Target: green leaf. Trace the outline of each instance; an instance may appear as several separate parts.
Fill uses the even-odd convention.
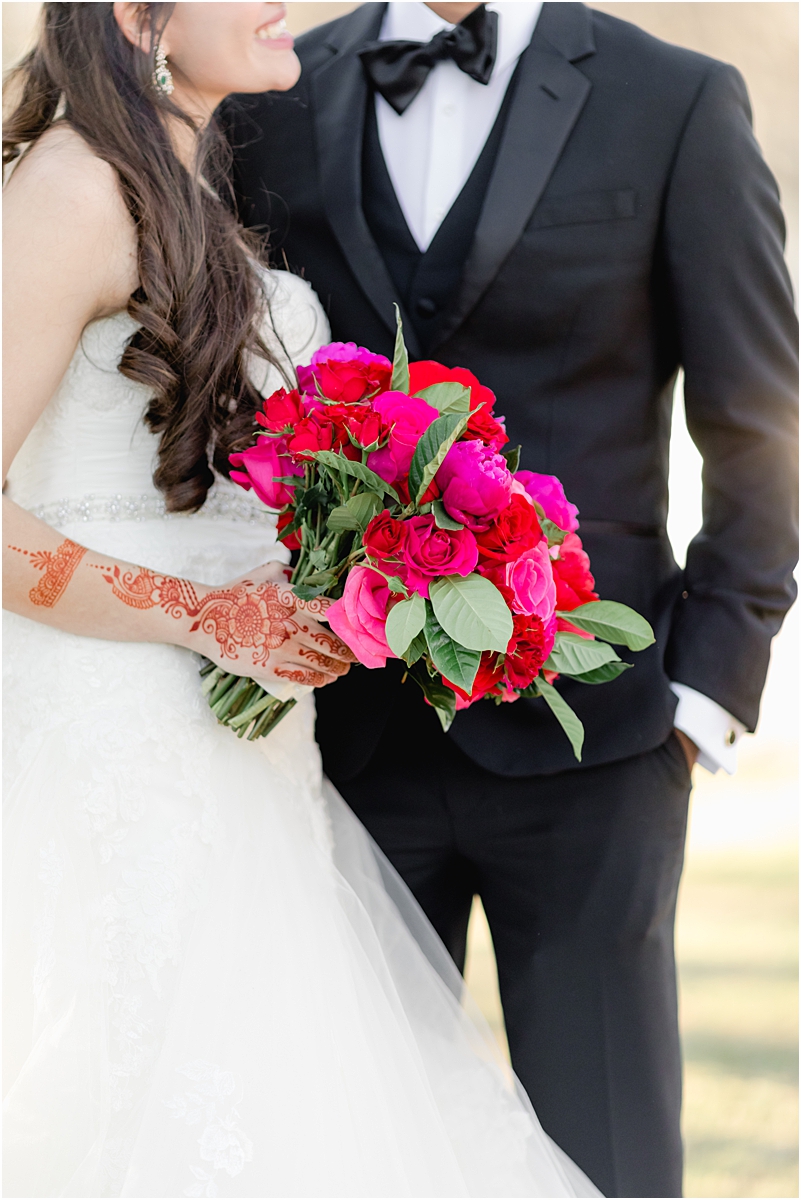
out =
[[[431,506],[437,527],[441,529],[456,531],[463,529],[464,525],[454,520],[447,512],[441,500],[436,499]]]
[[[622,644],[634,651],[639,651],[654,643],[655,639],[652,628],[643,617],[627,606],[617,602],[601,600],[587,603],[569,612],[556,614],[577,627],[615,644]]]
[[[420,632],[412,641],[402,657],[409,667],[419,660],[427,652],[427,645],[424,632]]]
[[[319,570],[307,575],[302,582],[302,585],[307,585],[315,586],[320,585],[327,586],[335,580],[337,574],[332,570]]]
[[[409,468],[409,493],[414,502],[419,503],[430,485],[448,451],[467,426],[468,417],[455,414],[447,414],[436,419],[420,437]]]
[[[563,530],[550,520],[543,515],[539,515],[539,520],[542,530],[548,542],[549,546],[560,545],[564,542],[567,532]]]
[[[606,663],[595,669],[580,675],[570,676],[574,681],[586,684],[599,684],[608,682],[613,680],[634,665],[622,661]]]
[[[583,675],[608,663],[620,661],[617,653],[607,643],[588,640],[577,634],[558,632],[555,638],[554,646],[544,668],[566,675]]]
[[[581,761],[584,736],[584,729],[583,724],[558,691],[541,677],[537,677],[536,684],[539,692],[561,725],[570,742],[577,760]]]
[[[318,585],[312,586],[306,583],[294,585],[292,590],[296,597],[302,600],[310,600],[322,594],[330,586],[331,580]]]
[[[456,714],[456,694],[437,678],[431,678],[421,664],[416,670],[410,670],[409,677],[417,683],[436,712],[444,731],[448,731]]]
[[[501,453],[506,460],[508,468],[511,473],[515,473],[519,468],[522,447],[519,445],[513,448],[506,448],[501,450]]]
[[[406,586],[398,576],[387,576],[387,584],[390,592],[407,596],[407,590]]]
[[[426,610],[425,625],[425,634],[428,647],[434,666],[444,677],[467,693],[471,692],[481,659],[481,652],[467,649],[451,638],[441,626],[430,609]]]
[[[387,641],[394,654],[401,659],[404,655],[411,643],[423,629],[426,619],[426,606],[424,598],[415,592],[408,600],[401,601],[390,610],[386,621],[385,634]]]
[[[358,493],[347,500],[345,504],[333,509],[328,518],[328,528],[334,531],[354,530],[363,531],[370,521],[383,506],[383,498],[374,492],[367,491]]]
[[[382,495],[386,494],[399,503],[399,497],[393,488],[365,465],[360,462],[347,459],[344,455],[330,451],[318,451],[313,453],[314,460],[334,470],[344,471],[346,475],[364,482],[370,489]]]
[[[450,381],[430,385],[414,394],[433,407],[437,408],[441,414],[454,413],[461,415],[469,413],[470,397],[470,389],[455,381]]]
[[[326,571],[329,565],[328,554],[326,550],[320,547],[312,550],[308,556],[309,565],[319,572]]]
[[[490,581],[475,573],[466,577],[450,576],[436,581],[430,587],[430,596],[434,612],[441,626],[454,640],[468,649],[477,651],[492,650],[505,653],[513,631],[512,616],[502,595]]]
[[[403,392],[408,394],[409,384],[409,377],[408,356],[403,337],[402,321],[398,305],[394,304],[397,325],[390,390]]]

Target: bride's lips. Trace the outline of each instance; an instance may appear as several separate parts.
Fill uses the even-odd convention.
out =
[[[286,28],[285,9],[282,9],[280,15],[270,22],[262,24],[255,32],[256,40],[263,45],[272,50],[278,50],[291,49],[294,45],[294,39]]]

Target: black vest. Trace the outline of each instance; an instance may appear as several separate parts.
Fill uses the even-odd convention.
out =
[[[412,321],[425,356],[437,333],[439,325],[456,293],[475,232],[500,143],[517,76],[517,68],[511,79],[498,115],[474,168],[425,252],[420,250],[407,224],[391,181],[380,144],[373,93],[368,93],[362,156],[362,205],[367,224],[380,251],[408,318]]]

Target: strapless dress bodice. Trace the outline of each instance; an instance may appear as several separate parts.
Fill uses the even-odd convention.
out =
[[[199,582],[219,584],[268,560],[287,560],[288,552],[276,539],[276,518],[254,496],[219,476],[198,514],[168,514],[164,498],[152,482],[159,440],[142,420],[151,397],[150,388],[123,377],[118,368],[123,351],[138,325],[125,311],[88,323],[60,385],[15,458],[8,476],[6,494],[19,505],[87,547],[166,572],[187,574]],[[270,303],[270,325],[281,329],[281,346],[268,327],[264,334],[288,368],[309,358],[328,335],[327,321],[315,295],[307,283],[285,272],[268,272],[265,277]],[[263,395],[282,385],[279,369],[261,363],[253,378]]]

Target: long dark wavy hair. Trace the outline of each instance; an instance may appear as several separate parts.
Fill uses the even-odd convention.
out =
[[[118,175],[122,194],[137,230],[139,284],[126,309],[140,327],[126,347],[118,369],[128,378],[148,386],[154,394],[144,417],[151,430],[160,435],[154,480],[171,511],[194,511],[202,505],[215,476],[212,468],[228,473],[228,454],[249,439],[260,398],[248,378],[247,363],[251,354],[278,365],[258,333],[266,300],[254,265],[263,251],[240,226],[220,198],[229,186],[229,149],[213,122],[198,134],[197,165],[192,173],[179,160],[168,132],[169,116],[194,128],[192,120],[152,85],[155,51],[175,4],[150,2],[142,8],[143,50],[131,45],[118,26],[111,3],[44,3],[38,42],[10,75],[6,85],[16,102],[3,131],[3,163],[11,163],[58,120],[66,122]]]

